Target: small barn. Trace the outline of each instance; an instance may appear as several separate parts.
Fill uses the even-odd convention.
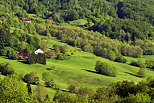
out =
[[[20,18],[20,20],[24,21],[22,22],[29,23],[33,21],[27,18]]]
[[[20,50],[17,54],[19,55],[19,59],[27,59],[28,57],[28,53],[27,49],[22,49],[24,50]]]

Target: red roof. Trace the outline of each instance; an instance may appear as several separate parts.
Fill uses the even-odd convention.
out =
[[[20,59],[26,59],[28,56],[28,52],[25,48],[24,50],[20,50],[17,54],[18,54]]]
[[[49,20],[48,18],[48,22],[56,22],[53,20]]]
[[[27,18],[20,18],[20,20],[25,21],[33,21]]]

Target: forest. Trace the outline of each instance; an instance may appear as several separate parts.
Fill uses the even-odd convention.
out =
[[[153,57],[154,53],[154,0],[76,0],[4,0],[0,0],[0,59],[5,58],[6,62],[0,61],[0,102],[5,103],[73,103],[130,103],[153,103],[154,101],[153,95],[154,81],[149,73],[152,73],[154,68],[154,59],[143,58],[149,55]],[[91,61],[93,65],[93,71],[88,70],[81,66],[82,70],[100,75],[106,76],[109,78],[120,78],[120,81],[108,83],[108,85],[97,86],[97,88],[85,86],[86,83],[81,84],[77,82],[73,84],[66,82],[67,86],[59,86],[60,82],[55,79],[53,75],[61,75],[60,73],[66,73],[60,69],[64,68],[55,63],[61,63],[66,61],[66,67],[67,65],[67,61],[71,61],[76,56],[80,59],[84,53],[88,53],[81,59],[88,59],[90,64],[91,57],[96,60]],[[110,63],[117,63],[125,68],[129,67],[132,68],[138,68],[135,74],[130,74],[135,71],[130,69],[131,73],[123,72],[131,75],[143,80],[136,83],[136,82],[127,80],[121,81],[119,70],[118,66],[110,65]],[[19,69],[14,68],[10,62],[15,61],[30,66],[34,66],[38,65],[38,68],[42,67],[46,68],[46,72],[36,73],[37,70],[30,72],[28,68],[23,74],[17,72]],[[36,55],[34,52],[39,48],[44,51],[44,54],[40,54]],[[48,88],[54,91],[52,98],[48,93]],[[19,54],[25,57],[19,60]],[[51,60],[54,63],[49,66]],[[59,74],[53,74],[58,71]],[[79,62],[76,67],[80,66]],[[47,71],[55,71],[52,73]],[[25,71],[22,67],[21,70]],[[74,64],[70,64],[75,67]],[[71,69],[71,66],[67,67]],[[73,71],[73,69],[69,71],[68,72]],[[83,61],[77,60],[81,62]]]

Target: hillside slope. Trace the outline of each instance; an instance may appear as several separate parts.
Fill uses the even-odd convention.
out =
[[[77,82],[88,86],[93,88],[96,87],[106,86],[112,83],[115,83],[119,81],[126,80],[133,81],[137,83],[138,82],[147,78],[148,77],[154,77],[153,75],[153,71],[146,69],[146,77],[142,79],[142,78],[137,77],[137,73],[139,69],[140,68],[136,67],[126,64],[115,62],[111,61],[107,59],[95,56],[94,54],[81,51],[76,51],[78,52],[74,52],[74,53],[69,59],[65,60],[47,59],[47,65],[35,64],[25,64],[19,61],[13,60],[5,59],[5,57],[1,57],[0,60],[2,62],[9,62],[14,68],[16,72],[20,74],[24,74],[32,72],[36,72],[38,73],[40,78],[41,78],[42,73],[47,71],[52,73],[54,77],[55,81],[59,86],[62,89],[67,89],[67,88],[71,83],[75,83]],[[118,73],[117,77],[110,77],[96,73],[94,68],[97,60],[100,60],[114,66],[117,69]],[[53,70],[48,70],[46,69],[52,67],[50,66],[55,66],[55,69]],[[56,43],[62,44],[63,46],[63,43],[61,43],[55,39],[53,41]],[[74,48],[70,46],[68,47],[73,49],[71,50],[75,49]]]

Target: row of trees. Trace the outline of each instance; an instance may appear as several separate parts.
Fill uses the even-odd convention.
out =
[[[62,46],[58,45],[54,44],[56,45],[53,45],[52,49],[48,50],[46,53],[46,57],[49,58],[54,58],[60,60],[64,60],[69,58],[70,56],[71,55],[67,53],[68,51],[68,49],[67,45]]]
[[[95,67],[96,72],[100,74],[108,76],[115,77],[117,76],[117,72],[115,67],[110,64],[109,64],[105,62],[97,61]],[[132,61],[134,62],[131,62],[131,65],[135,66],[140,67],[139,71],[138,71],[136,76],[141,77],[145,77],[146,73],[145,72],[145,64],[139,61],[137,62]],[[148,65],[151,66],[153,62],[151,64],[151,61],[147,61]]]
[[[104,36],[97,32],[87,31],[80,28],[76,28],[71,26],[65,26],[61,25],[63,26],[53,26],[52,28],[48,28],[50,29],[49,31],[51,35],[57,37],[59,39],[63,42],[67,43],[71,45],[76,46],[87,52],[90,52],[96,54],[98,56],[104,57],[114,61],[115,59],[121,55],[135,57],[141,57],[143,53],[143,49],[139,46],[130,45],[126,43],[122,43],[122,42],[116,40],[112,40]]]
[[[30,53],[32,54],[29,54],[27,61],[29,64],[33,64],[37,63],[46,65],[46,57],[44,53],[43,54],[39,53],[37,55],[34,53]]]
[[[88,88],[84,86],[78,84],[70,85],[69,89],[69,93],[67,92],[57,92],[54,98],[54,101],[61,103],[62,102],[70,102],[68,103],[77,102],[88,102],[101,103],[99,102],[108,103],[148,103],[146,102],[150,103],[153,102],[153,89],[152,91],[154,81],[152,80],[146,80],[148,81],[143,81],[136,84],[133,82],[126,81],[118,82],[114,84],[109,85],[109,86],[96,89],[96,90]]]
[[[56,86],[52,73],[48,71],[49,72],[46,72],[42,73],[42,78],[44,82],[40,81],[40,79],[37,73],[32,72],[25,75],[24,77],[13,74],[7,73],[8,75],[3,78],[0,78],[0,99],[2,103],[4,102],[4,103],[8,101],[11,102],[35,102],[42,103],[46,102],[48,103],[52,102],[51,97],[50,99],[49,94],[47,91],[45,87],[48,87],[56,89],[57,91],[54,96],[53,101],[54,102],[63,103],[63,102],[67,103],[78,102],[92,102],[96,103],[105,102],[113,103],[118,102],[122,102],[129,103],[130,101],[134,103],[139,102],[146,103],[148,100],[148,102],[152,102],[154,98],[153,99],[153,94],[154,80],[149,78],[147,81],[142,81],[137,84],[133,82],[126,81],[118,82],[114,84],[108,85],[110,86],[95,89],[89,88],[80,84],[72,84],[68,87],[68,91],[67,92],[59,90],[58,91]],[[95,69],[100,73],[110,76],[116,76],[116,73],[115,68],[108,64],[103,62],[97,61]],[[37,85],[36,89],[31,88],[31,84]],[[142,74],[142,70],[139,70],[138,75],[143,76]],[[5,71],[9,67],[4,65],[5,64],[0,64],[2,65],[6,68]],[[23,83],[23,79],[27,84],[27,86]],[[0,71],[2,68],[2,66],[0,66]]]
[[[154,15],[152,11],[153,11],[153,6],[154,2],[151,0],[147,1],[145,0],[139,1],[141,0],[130,0],[129,2],[126,0],[120,1],[122,0],[113,0],[115,1],[109,0],[97,0],[93,1],[85,0],[66,0],[68,1],[62,0],[57,1],[53,0],[42,0],[44,1],[36,0],[29,1],[25,0],[19,0],[11,1],[2,0],[1,3],[2,3],[1,7],[3,8],[2,11],[5,12],[10,12],[14,11],[14,14],[21,17],[25,17],[26,16],[26,12],[33,14],[36,14],[37,16],[45,18],[46,17],[53,16],[54,20],[61,22],[66,21],[70,21],[79,19],[83,19],[85,18],[89,21],[96,22],[96,21],[108,19],[109,17],[116,18],[118,17],[122,19],[127,19],[125,18],[131,19],[137,21],[145,21],[150,23],[153,24],[153,19]]]
[[[140,60],[136,61],[133,61],[129,64],[135,66],[142,68],[147,68],[154,69],[154,61],[152,60],[147,60],[144,62]]]
[[[40,103],[47,102],[47,103],[51,102],[50,97],[49,99],[49,94],[45,87],[44,87],[40,85],[39,85],[34,89],[31,88],[31,85],[27,84],[27,87],[24,83],[21,78],[17,75],[9,75],[5,77],[3,78],[4,79],[0,78],[0,101],[3,103],[5,103],[9,101],[11,103],[27,102],[28,103],[37,103],[35,102]]]
[[[138,39],[150,39],[154,37],[153,30],[154,32],[154,29],[153,29],[151,24],[146,22],[140,21],[136,21],[129,19],[125,19],[125,20],[117,18],[118,19],[111,19],[107,20],[104,22],[99,22],[95,23],[92,27],[88,28],[91,30],[97,31],[113,39],[117,39],[121,41],[136,41]]]

